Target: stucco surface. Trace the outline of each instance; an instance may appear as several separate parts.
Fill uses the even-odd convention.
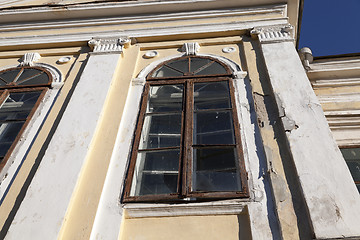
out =
[[[287,129],[287,137],[301,186],[304,197],[306,201],[314,232],[316,238],[334,238],[358,236],[360,233],[358,217],[360,213],[360,198],[352,178],[339,150],[332,136],[323,111],[313,90],[298,56],[291,42],[263,44],[262,49],[271,84],[275,95],[278,108],[283,112],[282,119],[284,127],[293,121],[294,128]]]
[[[249,228],[248,216],[244,215],[226,215],[222,216],[191,216],[173,217],[151,218],[130,219],[126,219],[123,221],[124,229],[118,240],[135,240],[139,239],[146,240],[162,240],[175,239],[173,240],[181,239],[196,240],[200,239],[215,240],[247,240],[251,239]]]

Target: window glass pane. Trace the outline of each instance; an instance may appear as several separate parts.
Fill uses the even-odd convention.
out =
[[[16,77],[18,74],[20,70],[21,69],[16,69],[12,70],[6,71],[2,73],[0,73],[0,77],[5,81],[8,83],[12,82]],[[6,84],[2,81],[0,81],[0,85],[4,85]]]
[[[166,64],[168,66],[172,68],[174,68],[179,71],[183,73],[185,73],[189,72],[189,62],[188,58],[186,58],[184,59],[172,61]]]
[[[345,160],[354,179],[354,181],[360,181],[360,148],[342,148],[344,149],[340,149],[343,155]]]
[[[227,72],[225,68],[220,64],[216,62],[213,62],[212,64],[206,67],[205,67],[199,71],[196,70],[196,74],[193,75],[204,75],[227,74]]]
[[[143,169],[149,171],[178,171],[179,163],[179,152],[178,148],[173,150],[159,150],[149,151],[139,152],[138,155],[138,159],[143,159],[144,163],[143,162],[144,165]]]
[[[152,74],[152,77],[170,77],[183,76],[183,73],[172,69],[168,67],[165,65],[163,66]]]
[[[35,76],[39,74],[41,74],[42,71],[38,69],[30,68],[25,68],[19,77],[16,82],[19,83],[27,79],[28,78]]]
[[[214,62],[213,60],[205,58],[198,58],[194,57],[196,58],[191,58],[190,72],[196,74],[196,72],[203,70],[199,68],[206,67],[207,67],[206,65],[211,63]]]
[[[233,131],[232,115],[230,111],[213,111],[209,112],[200,112],[194,113],[193,143],[196,144],[235,144],[235,141]]]
[[[149,115],[145,116],[143,127],[141,135],[139,149],[143,149],[158,148],[176,146],[180,146],[181,132],[181,114],[163,114]]]
[[[22,127],[24,123],[24,121],[22,121],[20,122],[2,123],[0,126],[0,143],[12,143],[15,139]]]
[[[231,108],[228,81],[224,81],[222,82],[200,83],[194,83],[194,110],[207,109],[212,109]]]
[[[151,86],[149,92],[148,104],[147,108],[147,112],[169,112],[176,111],[181,112],[182,110],[183,92],[183,85],[166,85],[162,86]]]
[[[12,92],[7,99],[0,109],[0,121],[5,121],[22,119],[26,119],[29,114],[34,106],[39,97],[41,93],[41,91],[36,91],[38,92]]]
[[[11,146],[12,144],[12,142],[3,142],[5,143],[0,142],[0,161],[1,159],[2,160]],[[1,164],[1,161],[0,162]]]
[[[241,185],[239,171],[236,162],[236,148],[219,148],[213,147],[211,148],[194,148],[193,173],[192,179],[193,181],[193,191],[241,191]]]
[[[47,74],[44,72],[43,72],[39,74],[38,73],[22,80],[17,81],[17,84],[20,85],[34,85],[47,84],[49,82],[49,78]]]
[[[178,176],[179,158],[180,152],[179,148],[174,150],[165,150],[145,152],[139,152],[137,156],[137,161],[135,166],[133,179],[131,191],[131,196],[151,195],[160,194],[168,194],[177,192],[177,184]]]
[[[177,174],[154,174],[144,173],[142,177],[142,179],[139,191],[139,195],[152,195],[165,194],[176,193],[177,191]]]
[[[351,173],[353,177],[354,181],[360,182],[360,160],[349,160],[351,161],[347,161],[347,164]]]

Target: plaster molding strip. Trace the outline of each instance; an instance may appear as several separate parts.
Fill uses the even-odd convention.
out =
[[[62,7],[51,7],[45,6],[39,7],[31,7],[24,9],[2,9],[0,16],[0,20],[3,22],[11,22],[28,20],[33,22],[37,21],[39,22],[44,21],[80,18],[87,18],[90,16],[98,18],[104,17],[110,15],[114,16],[129,15],[144,15],[144,13],[159,12],[176,12],[179,8],[180,4],[183,11],[192,12],[198,11],[205,8],[210,9],[233,8],[237,9],[245,7],[244,9],[250,9],[245,6],[241,6],[241,2],[228,0],[217,1],[211,0],[191,0],[173,1],[135,1],[116,3],[86,4],[71,5],[67,4]],[[282,8],[282,13],[286,12],[286,4],[276,4],[268,7]]]
[[[241,214],[246,207],[249,203],[248,202],[232,201],[221,201],[217,202],[202,203],[162,204],[124,204],[123,208],[126,210],[125,218],[132,218],[155,217],[178,216],[189,216],[212,215],[239,214]]]
[[[22,47],[46,44],[69,44],[74,43],[77,45],[81,42],[87,42],[94,37],[94,35],[100,38],[110,38],[116,36],[144,37],[161,36],[170,36],[182,34],[207,33],[212,32],[214,33],[230,31],[245,31],[253,28],[256,26],[268,26],[287,23],[287,18],[278,18],[280,19],[264,20],[257,20],[226,23],[218,23],[197,25],[193,25],[177,27],[162,27],[147,29],[134,29],[119,31],[86,32],[80,33],[59,34],[45,35],[40,36],[36,35],[32,36],[4,37],[0,37],[0,48],[6,48],[20,46]]]
[[[138,17],[138,16],[117,17],[101,18],[95,20],[93,19],[81,19],[74,21],[75,20],[49,22],[49,21],[37,23],[3,24],[0,28],[0,32],[24,31],[35,30],[41,30],[61,28],[68,28],[91,27],[101,26],[131,24],[152,23],[168,21],[193,20],[216,18],[249,16],[263,14],[263,15],[278,14],[285,16],[286,6],[284,5],[280,5],[269,9],[269,7],[265,8],[260,7],[256,8],[229,9],[221,10],[197,11],[182,13],[159,14],[155,16],[151,15]]]

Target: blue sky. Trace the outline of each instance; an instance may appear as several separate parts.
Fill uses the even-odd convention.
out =
[[[304,6],[299,45],[299,49],[303,47],[309,47],[312,51],[314,56],[319,56],[334,55],[352,53],[360,53],[360,0],[304,0]]]

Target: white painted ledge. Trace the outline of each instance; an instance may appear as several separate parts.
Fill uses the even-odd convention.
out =
[[[168,204],[124,204],[123,207],[126,211],[126,218],[133,218],[156,217],[183,216],[215,215],[238,214],[242,213],[249,203],[246,199],[242,200],[233,200],[212,202],[200,203],[190,203]]]

